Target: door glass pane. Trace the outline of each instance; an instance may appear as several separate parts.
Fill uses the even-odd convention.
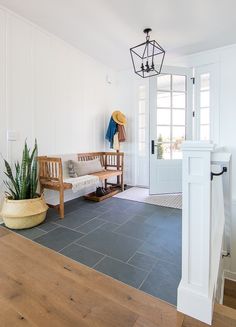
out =
[[[186,99],[185,93],[179,93],[173,92],[172,95],[172,102],[173,108],[185,108],[185,97]]]
[[[171,110],[169,109],[157,109],[157,124],[160,125],[170,125]]]
[[[185,126],[181,127],[183,126],[174,126],[172,132],[172,138],[173,142],[182,143],[182,142],[185,138]]]
[[[171,99],[170,94],[172,93],[168,92],[158,92],[157,95],[157,107],[162,108],[170,107],[171,103]]]
[[[172,112],[172,121],[173,125],[185,125],[185,110],[175,109],[173,109]]]
[[[162,75],[157,77],[157,86],[158,90],[169,91],[170,91],[171,87],[171,75]]]
[[[186,78],[185,76],[177,75],[173,75],[172,78],[172,87],[173,91],[185,91],[186,89]]]
[[[157,138],[159,141],[160,142],[170,142],[170,126],[157,126]]]
[[[200,124],[207,124],[205,125],[209,124],[209,108],[203,108],[202,110],[201,108],[200,117]]]
[[[210,135],[209,134],[209,125],[201,125],[200,128],[200,136],[201,140],[209,140]]]
[[[172,147],[172,159],[182,159],[182,157],[181,144],[179,143],[174,143]]]
[[[200,94],[200,107],[209,107],[210,103],[210,92],[208,91],[202,91]]]
[[[201,81],[200,84],[201,82],[200,87],[201,91],[208,90],[209,90],[210,86],[210,74],[208,73],[204,74],[201,74],[201,78],[200,76]]]
[[[145,126],[145,115],[144,114],[140,114],[139,117],[139,128],[144,128]]]

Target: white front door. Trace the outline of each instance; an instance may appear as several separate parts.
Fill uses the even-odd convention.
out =
[[[150,78],[150,92],[149,96],[150,116],[150,194],[177,193],[182,191],[182,159],[181,144],[183,140],[192,138],[192,70],[187,68],[173,67],[163,68],[162,74],[156,77]]]

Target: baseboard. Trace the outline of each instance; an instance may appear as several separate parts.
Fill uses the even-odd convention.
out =
[[[177,310],[183,313],[203,322],[207,324],[211,325],[213,312],[214,304],[212,301],[213,296],[206,296],[184,285],[181,280],[178,288],[177,305]]]
[[[233,281],[236,281],[236,272],[233,272],[226,270],[224,272],[224,279],[229,279]]]

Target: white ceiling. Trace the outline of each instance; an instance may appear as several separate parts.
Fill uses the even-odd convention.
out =
[[[236,13],[236,0],[109,0],[0,0],[0,4],[14,11],[32,21],[93,57],[117,70],[128,69],[131,65],[129,48],[144,41],[143,28],[150,26],[153,30],[152,37],[159,42],[169,55],[178,54],[189,54],[230,44],[236,43]]]

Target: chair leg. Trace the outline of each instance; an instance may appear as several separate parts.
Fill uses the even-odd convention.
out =
[[[59,210],[60,218],[63,219],[64,217],[64,189],[60,189],[60,199]]]

